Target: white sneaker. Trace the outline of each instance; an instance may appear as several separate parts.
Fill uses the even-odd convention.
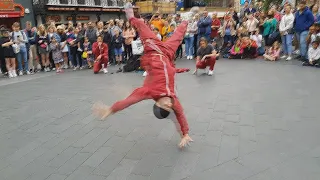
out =
[[[57,70],[55,69],[57,68],[52,68],[53,71]]]
[[[107,68],[103,68],[103,73],[105,74],[109,73],[108,72]]]
[[[13,78],[14,77],[11,71],[9,71],[8,74],[9,78]]]
[[[146,77],[148,75],[147,71],[144,71],[143,76],[144,77]]]
[[[208,75],[211,76],[213,75],[213,71],[209,70]]]
[[[19,76],[23,76],[23,72],[21,71],[19,71]]]
[[[80,70],[83,70],[84,68],[85,67],[80,67]]]
[[[81,52],[84,51],[80,48],[78,48],[77,51]]]
[[[193,56],[190,56],[190,60],[194,59],[193,58]]]
[[[75,72],[78,68],[79,67],[74,67],[73,71],[74,70]]]
[[[17,75],[16,70],[12,70],[11,72],[12,72],[13,77],[17,77]]]
[[[48,67],[45,67],[44,70],[45,72],[49,72],[50,71]]]
[[[283,59],[288,58],[286,57],[288,56],[284,55],[279,58]]]
[[[289,57],[285,60],[288,61],[292,60],[292,57],[291,56],[287,56]]]
[[[187,60],[191,59],[190,58],[190,56],[187,56]]]
[[[41,65],[39,63],[37,66],[38,71],[39,70],[41,70]]]
[[[26,71],[26,73],[27,75],[31,75],[31,72],[30,71]]]

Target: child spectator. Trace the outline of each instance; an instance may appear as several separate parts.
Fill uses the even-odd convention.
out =
[[[214,38],[211,42],[211,44],[213,48],[216,52],[218,54],[219,54],[216,58],[216,60],[218,60],[220,55],[219,52],[220,54],[220,48],[219,48],[215,39]]]
[[[306,66],[310,65],[313,66],[320,67],[320,45],[319,47],[320,38],[317,38],[316,40],[312,42],[312,46],[310,48],[309,46],[308,55],[309,61],[306,61],[301,65]]]
[[[312,44],[316,39],[318,34],[317,30],[318,30],[317,26],[313,25],[309,28],[309,32],[307,38],[308,47],[310,48],[312,45]]]
[[[271,61],[275,61],[279,59],[280,53],[281,50],[280,45],[278,41],[275,41],[272,46],[273,47],[269,48],[268,52],[265,54],[264,55],[264,59],[267,60]]]
[[[230,40],[229,43],[228,41],[226,46],[227,47],[225,47],[221,49],[221,53],[223,58],[229,58],[230,56],[230,52],[232,48],[232,44]]]
[[[88,37],[84,37],[84,43],[82,44],[83,54],[82,52],[82,57],[84,61],[87,61],[88,67],[90,70],[92,67],[92,63],[94,59],[92,52],[92,46],[90,42]]]
[[[123,45],[124,41],[123,37],[120,34],[119,30],[115,29],[114,31],[114,35],[113,38],[112,43],[114,46],[114,51],[117,63],[119,64],[117,65],[120,65],[122,61]]]
[[[63,72],[61,68],[62,62],[64,61],[63,59],[62,50],[60,45],[55,36],[53,36],[52,35],[50,44],[49,46],[52,53],[52,58],[54,62],[56,70],[56,73],[61,73]]]
[[[231,48],[230,53],[229,59],[242,59],[243,54],[243,50],[241,45],[241,41],[242,40],[238,39],[233,47]]]
[[[162,39],[160,32],[159,34],[159,29],[158,28],[154,28],[153,31],[154,33],[161,42]]]
[[[250,35],[250,39],[255,41],[257,45],[257,50],[258,56],[262,56],[265,52],[262,42],[263,38],[261,34],[260,35],[259,30],[258,27],[252,35]]]

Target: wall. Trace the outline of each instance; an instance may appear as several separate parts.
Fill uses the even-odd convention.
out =
[[[33,13],[32,0],[14,0],[15,3],[20,4],[26,9],[27,7],[30,11],[30,13],[28,14],[25,13],[25,16],[20,19],[21,20],[20,22],[23,28],[25,27],[25,22],[27,21],[31,21],[34,26],[35,22],[35,18]]]

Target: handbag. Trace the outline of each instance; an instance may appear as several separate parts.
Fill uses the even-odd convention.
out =
[[[47,49],[47,45],[45,44],[41,44],[40,47],[44,49]]]
[[[20,46],[17,44],[12,44],[12,47],[15,54],[18,54],[20,51]]]
[[[87,52],[83,52],[82,54],[82,58],[85,59],[89,58],[88,57],[88,53]]]

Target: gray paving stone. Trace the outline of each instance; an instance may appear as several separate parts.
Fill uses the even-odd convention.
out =
[[[48,166],[55,167],[57,168],[63,165],[64,164],[75,155],[81,150],[81,148],[69,147],[60,154],[59,154],[53,159],[48,163]]]
[[[150,177],[150,180],[157,180],[170,179],[171,174],[173,170],[173,168],[171,167],[156,167],[152,173]]]
[[[224,122],[223,127],[223,134],[229,136],[238,136],[239,134],[239,123],[229,122]]]
[[[97,167],[99,166],[102,161],[104,161],[104,159],[108,157],[109,153],[110,155],[112,151],[112,148],[108,147],[102,147],[100,148],[88,159],[83,163],[83,165],[96,168]]]
[[[45,180],[64,180],[68,177],[67,176],[58,174],[52,174]]]
[[[57,174],[62,175],[69,175],[71,174],[81,165],[93,154],[89,153],[84,153],[80,152],[74,156],[58,169],[56,170]]]
[[[127,180],[149,180],[149,176],[144,176],[140,175],[130,174],[127,178]]]
[[[187,178],[188,177],[194,173],[196,165],[199,159],[200,155],[196,153],[188,153],[186,152],[182,154],[177,162],[170,178],[170,180],[181,179]]]
[[[237,136],[229,136],[223,135],[222,138],[219,155],[219,164],[229,161],[238,157],[238,151],[239,141],[239,137]]]
[[[222,132],[223,130],[223,128],[224,120],[222,119],[213,118],[210,123],[208,129],[208,131],[218,131]]]
[[[75,180],[82,179],[87,176],[91,174],[93,172],[94,168],[86,166],[81,166],[75,170],[72,174],[68,176],[65,180]]]
[[[126,180],[127,178],[130,174],[135,165],[136,165],[138,161],[127,159],[123,159],[120,163],[118,167],[114,169],[111,173],[107,178],[107,180]]]
[[[205,144],[211,146],[215,146],[219,147],[221,143],[222,133],[223,132],[217,131],[209,131],[206,133],[205,140]]]
[[[92,140],[99,136],[104,130],[104,129],[99,128],[95,128],[86,135],[80,139],[75,143],[71,146],[76,147],[83,147],[87,146],[91,141],[92,143]]]
[[[96,138],[85,147],[81,150],[81,152],[85,152],[94,153],[96,151],[106,143],[116,132],[111,130],[107,130],[102,133]]]
[[[159,154],[148,154],[142,158],[134,168],[133,167],[132,173],[137,175],[150,176],[156,166],[160,156]]]
[[[93,172],[93,174],[103,176],[109,176],[116,167],[118,167],[118,164],[121,162],[125,155],[120,153],[112,152],[108,157],[103,160],[100,164]]]
[[[206,146],[202,148],[202,152],[200,154],[199,160],[196,166],[195,172],[202,172],[206,170],[208,170],[218,165],[219,149],[218,147],[217,147]]]

